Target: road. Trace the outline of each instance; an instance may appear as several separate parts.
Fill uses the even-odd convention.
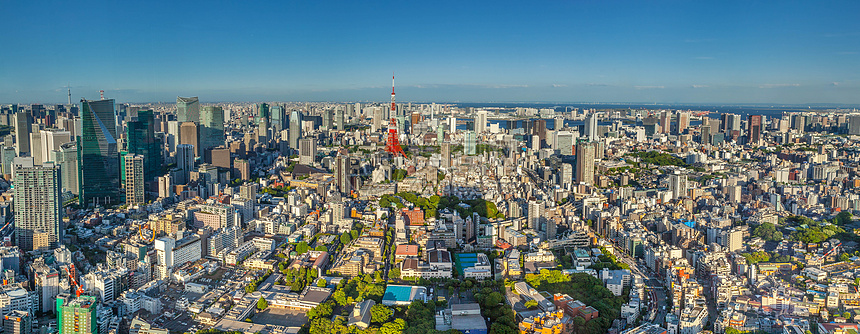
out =
[[[622,263],[629,265],[631,272],[644,278],[646,287],[645,290],[649,297],[648,310],[650,310],[646,315],[646,319],[653,323],[665,326],[665,319],[668,309],[666,291],[659,276],[646,267],[642,266],[632,258],[620,252],[617,257]]]

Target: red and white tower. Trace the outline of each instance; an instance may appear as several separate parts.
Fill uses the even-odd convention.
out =
[[[386,144],[385,151],[390,153],[395,156],[402,155],[405,159],[406,155],[399,143],[398,134],[398,130],[397,121],[395,117],[396,113],[395,95],[394,88],[394,74],[392,77],[392,91],[391,95],[390,118],[390,122],[388,127]]]

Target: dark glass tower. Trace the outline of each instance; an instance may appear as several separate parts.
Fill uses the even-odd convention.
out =
[[[136,119],[127,122],[127,152],[144,156],[144,182],[149,182],[155,180],[160,174],[163,163],[163,156],[161,151],[162,143],[155,135],[155,119],[152,110],[139,110]]]
[[[113,99],[95,101],[81,100],[80,112],[82,125],[81,134],[78,138],[79,190],[79,202],[82,206],[105,205],[112,205],[120,202],[120,177],[119,158],[116,137],[116,123]]]

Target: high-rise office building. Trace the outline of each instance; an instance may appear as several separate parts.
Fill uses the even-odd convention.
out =
[[[124,155],[124,181],[126,204],[130,206],[145,204],[144,191],[144,166],[145,160],[143,155],[133,154]]]
[[[13,159],[17,156],[15,147],[9,146],[3,146],[0,150],[0,162],[2,162],[2,175],[12,175],[12,163]]]
[[[30,146],[30,156],[33,157],[36,164],[40,164],[44,162],[46,157],[42,155],[43,150],[42,149],[42,138],[40,134],[41,130],[36,129],[35,132],[31,133]],[[38,126],[34,125],[34,129]]]
[[[477,139],[474,131],[466,131],[464,134],[464,154],[469,155],[474,155],[477,153],[476,150],[477,145],[476,143]]]
[[[258,123],[264,120],[269,121],[270,119],[270,108],[268,104],[266,103],[261,103],[257,105],[257,115],[256,119]]]
[[[670,133],[671,123],[671,113],[668,111],[663,111],[660,115],[660,132],[666,134]]]
[[[60,166],[62,190],[64,192],[68,191],[75,195],[78,195],[79,187],[78,179],[79,175],[77,145],[73,142],[62,144],[59,150],[51,151],[50,160],[51,161]]]
[[[690,126],[690,116],[691,116],[689,112],[679,112],[678,115],[677,129],[677,133],[675,134],[683,134],[686,129]]]
[[[707,144],[711,143],[712,130],[711,126],[707,125],[702,125],[700,128],[700,143],[703,144]]]
[[[42,161],[51,161],[51,151],[59,150],[62,145],[68,143],[72,142],[71,136],[70,132],[54,129],[40,130],[41,156],[44,160]]]
[[[528,228],[535,230],[539,230],[542,221],[545,205],[544,201],[530,200],[528,203]]]
[[[337,156],[336,160],[335,169],[335,179],[338,188],[341,193],[350,194],[352,189],[351,184],[351,169],[352,169],[350,156],[342,153]]]
[[[452,157],[451,144],[444,141],[441,145],[441,167],[446,168],[450,168],[452,163]]]
[[[848,134],[851,135],[860,135],[860,116],[854,115],[848,117]]]
[[[223,109],[217,106],[207,106],[202,108],[201,113],[201,122],[199,143],[201,148],[203,151],[210,150],[216,147],[224,145],[225,128],[224,125],[225,119]],[[278,107],[274,107],[276,108],[282,112],[282,108]]]
[[[597,114],[598,113],[594,112],[589,114],[586,118],[584,126],[584,136],[590,141],[596,140],[598,136],[597,127],[598,129],[598,121]]]
[[[581,141],[577,143],[576,162],[576,182],[582,184],[593,185],[594,183],[595,161],[597,146],[595,142]]]
[[[759,143],[761,139],[762,125],[762,115],[749,115],[748,120],[747,129],[748,127],[748,139],[749,143]]]
[[[17,153],[20,157],[30,152],[31,124],[33,124],[33,120],[30,111],[21,111],[14,114],[15,122],[15,138]]]
[[[276,133],[288,128],[289,126],[287,123],[288,118],[284,107],[275,105],[277,106],[272,106],[270,110],[271,114],[271,124],[273,128]]]
[[[173,182],[170,173],[166,175],[158,177],[158,188],[159,198],[167,198],[173,195],[172,187],[173,189]]]
[[[680,174],[676,172],[677,173],[669,175],[669,190],[672,194],[672,199],[677,199],[686,196],[687,192],[687,175]]]
[[[180,144],[185,144],[192,145],[193,149],[192,151],[195,157],[200,156],[199,143],[199,139],[198,124],[193,122],[183,122],[180,127]]]
[[[114,99],[93,101],[81,100],[81,136],[78,137],[79,203],[85,207],[95,205],[109,205],[118,203],[121,199],[120,192],[120,171],[114,108]]]
[[[337,130],[340,131],[344,131],[345,127],[345,108],[349,108],[350,106],[351,105],[347,105],[344,107],[340,107],[336,108],[335,113],[335,122],[337,125]]]
[[[57,296],[56,301],[57,324],[58,328],[57,334],[99,334],[98,317],[99,302],[96,296],[83,295],[76,297],[64,293]]]
[[[14,159],[14,200],[15,231],[18,245],[22,250],[29,251],[36,249],[35,245],[42,247],[53,248],[57,246],[62,239],[62,207],[60,167],[51,162],[40,165],[34,165],[32,158],[20,157]],[[47,245],[42,245],[34,242],[34,235],[39,232],[47,233]]]
[[[152,110],[148,109],[146,110],[139,110],[136,117],[132,117],[127,123],[127,130],[126,134],[127,142],[127,151],[132,154],[142,155],[143,159],[144,176],[144,182],[152,181],[160,175],[163,163],[162,142],[155,135],[155,119]]]
[[[560,155],[572,155],[573,153],[574,138],[572,133],[568,131],[556,131],[556,140],[554,141],[554,145],[559,152]]]
[[[303,115],[301,111],[295,110],[291,112],[290,121],[289,134],[289,143],[290,147],[294,149],[298,149],[299,139],[302,138],[302,125]]]
[[[487,118],[488,112],[485,110],[479,110],[475,119],[475,132],[479,134],[486,132],[487,128]]]
[[[326,108],[322,113],[322,124],[321,126],[323,131],[326,131],[333,130],[334,116],[334,112],[331,108]]]
[[[184,122],[200,122],[200,106],[198,97],[177,97],[176,108],[176,113],[177,121],[181,123]]]
[[[181,170],[182,180],[175,180],[177,184],[186,184],[189,180],[189,176],[190,172],[194,169],[194,160],[193,146],[186,144],[181,144],[176,146],[176,156],[177,168]]]
[[[299,141],[299,164],[311,165],[314,163],[316,154],[316,141],[311,138],[304,138]]]

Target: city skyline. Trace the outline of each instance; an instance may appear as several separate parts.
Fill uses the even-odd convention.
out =
[[[75,101],[94,98],[99,90],[120,102],[170,101],[177,96],[203,96],[208,101],[385,101],[389,88],[388,76],[393,70],[398,78],[398,102],[570,102],[860,104],[860,49],[860,25],[850,17],[860,8],[856,2],[821,2],[780,4],[729,2],[714,6],[690,3],[555,3],[536,6],[527,4],[447,3],[419,4],[383,3],[310,3],[213,5],[200,2],[177,4],[53,4],[49,11],[39,4],[9,3],[3,19],[15,32],[0,36],[0,43],[10,49],[0,57],[0,103],[60,103],[66,101],[69,84]]]

